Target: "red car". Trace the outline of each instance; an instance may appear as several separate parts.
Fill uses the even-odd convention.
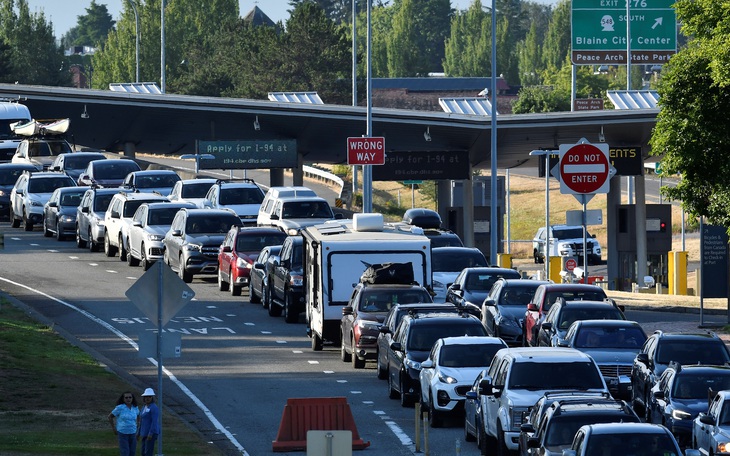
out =
[[[230,291],[232,295],[237,296],[241,294],[242,288],[249,285],[250,272],[259,253],[266,246],[282,244],[287,235],[277,228],[257,227],[242,227],[232,226],[220,248],[218,258],[218,284],[221,291]]]
[[[526,309],[523,326],[523,346],[538,346],[538,333],[544,320],[545,316],[552,305],[558,297],[562,297],[567,301],[583,300],[592,301],[602,301],[607,297],[603,289],[595,285],[583,284],[561,284],[552,283],[540,285],[537,289]]]

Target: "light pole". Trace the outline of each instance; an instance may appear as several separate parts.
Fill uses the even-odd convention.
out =
[[[136,54],[136,78],[135,82],[138,83],[140,82],[140,46],[139,23],[139,17],[137,8],[134,0],[128,0],[128,1],[132,8],[135,16],[135,28],[136,48],[135,46]]]
[[[496,60],[497,56],[496,49],[496,0],[492,0],[491,35],[491,103],[492,107],[491,112],[491,152],[490,156],[491,172],[490,230],[490,264],[496,264],[498,239],[497,206],[497,98],[497,64]]]
[[[545,225],[546,229],[545,234],[545,253],[544,257],[545,267],[545,272],[546,276],[543,280],[550,280],[550,241],[549,192],[549,177],[550,173],[549,164],[549,160],[552,150],[534,150],[529,153],[530,156],[545,156]]]

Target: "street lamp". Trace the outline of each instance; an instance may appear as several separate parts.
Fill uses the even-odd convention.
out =
[[[550,177],[549,160],[550,156],[553,150],[534,150],[529,153],[530,156],[545,156],[545,225],[546,229],[545,234],[545,254],[544,256],[546,280],[550,280],[550,236],[549,197],[549,175]]]
[[[136,83],[140,83],[140,46],[139,23],[139,17],[137,8],[134,0],[128,0],[128,1],[132,8],[135,16],[135,26],[136,48]]]

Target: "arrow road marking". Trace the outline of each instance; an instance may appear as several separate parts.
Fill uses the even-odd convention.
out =
[[[659,17],[655,19],[655,23],[653,24],[651,28],[654,29],[658,26],[663,24],[663,17]]]

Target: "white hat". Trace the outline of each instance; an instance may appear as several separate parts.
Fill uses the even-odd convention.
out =
[[[141,396],[143,397],[148,396],[155,396],[155,393],[153,389],[151,388],[146,388],[146,389],[142,394]]]

